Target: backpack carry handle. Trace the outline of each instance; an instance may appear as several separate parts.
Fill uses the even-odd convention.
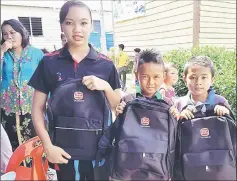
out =
[[[197,113],[196,111],[196,113],[194,113],[194,117],[199,117],[200,112],[202,114],[210,115],[211,117],[212,115],[215,116],[216,114],[214,112],[215,105],[205,104],[200,105],[196,106]]]
[[[217,116],[215,112],[214,113],[214,108],[215,106],[208,104],[201,104],[203,105],[196,106],[192,105],[188,105],[183,108],[182,111],[186,109],[189,109],[192,113],[194,117],[194,119],[199,118],[213,116]],[[183,117],[182,116],[180,121],[183,122],[187,120],[187,119]],[[196,110],[196,112],[193,112],[191,109],[191,107],[194,107]]]
[[[235,118],[232,112],[229,108],[222,104],[211,105],[209,104],[204,104],[196,106],[195,105],[196,111],[197,112],[193,112],[194,117],[195,119],[197,118],[208,117],[213,116],[217,116],[217,115],[214,111],[216,105],[219,105],[224,106],[230,111],[230,115],[223,115],[229,117],[230,117],[235,120]],[[186,105],[183,109],[184,111],[184,109],[188,109],[188,106],[191,106],[189,104],[187,107]],[[182,117],[181,122],[186,120],[187,119],[183,118]]]

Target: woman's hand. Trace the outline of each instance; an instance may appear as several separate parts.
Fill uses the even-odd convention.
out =
[[[110,89],[110,85],[104,80],[97,77],[93,75],[89,76],[84,76],[82,80],[82,82],[88,89],[93,90],[99,90],[106,91],[109,87]]]
[[[12,41],[10,40],[6,40],[1,46],[1,52],[4,53],[9,49],[12,49]]]
[[[66,164],[68,163],[68,159],[72,158],[71,157],[70,155],[61,148],[57,146],[55,146],[51,144],[52,145],[47,146],[44,148],[46,153],[47,159],[50,161],[48,162],[62,164]]]

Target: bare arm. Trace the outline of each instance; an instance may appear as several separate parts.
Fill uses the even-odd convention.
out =
[[[45,118],[44,113],[47,97],[47,95],[46,94],[41,92],[37,90],[35,90],[33,98],[32,113],[32,117],[34,126],[37,134],[40,138],[45,149],[48,146],[52,145],[50,138],[45,125]]]
[[[119,103],[121,98],[121,91],[122,90],[118,89],[113,90],[109,83],[106,81],[99,78],[95,76],[91,75],[92,76],[84,76],[82,81],[83,83],[88,89],[93,90],[101,90],[105,92],[105,95],[109,103],[111,109],[114,110]]]
[[[48,159],[51,163],[68,163],[68,160],[66,160],[71,158],[71,156],[67,153],[63,150],[63,149],[53,145],[51,141],[48,133],[46,129],[45,122],[44,111],[46,103],[47,98],[47,94],[44,93],[37,90],[35,90],[33,99],[32,112],[32,117],[34,126],[37,134],[42,142],[44,148]]]
[[[7,50],[12,48],[12,41],[10,40],[8,40],[4,42],[1,46],[1,60],[3,58],[4,54]]]
[[[108,83],[108,87],[109,88],[105,89],[105,94],[108,101],[112,110],[115,110],[117,105],[120,103],[121,95],[121,90],[119,89],[115,89],[114,91]]]

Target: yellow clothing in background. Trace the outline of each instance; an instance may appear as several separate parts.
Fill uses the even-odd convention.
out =
[[[127,54],[128,53],[126,53],[122,51],[120,51],[118,55],[118,65],[117,66],[118,68],[122,67],[127,66],[129,58]]]

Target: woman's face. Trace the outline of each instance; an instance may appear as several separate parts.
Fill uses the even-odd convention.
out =
[[[17,48],[21,46],[22,46],[22,38],[21,34],[13,29],[12,26],[11,26],[7,24],[3,26],[2,29],[3,39],[6,41],[10,40],[11,42],[12,40],[12,46],[13,48]]]
[[[81,7],[75,6],[70,8],[68,13],[64,21],[61,26],[62,26],[62,29],[66,37],[68,44],[74,46],[78,46],[87,45],[90,34],[92,30],[91,17],[88,9],[84,7]]]

